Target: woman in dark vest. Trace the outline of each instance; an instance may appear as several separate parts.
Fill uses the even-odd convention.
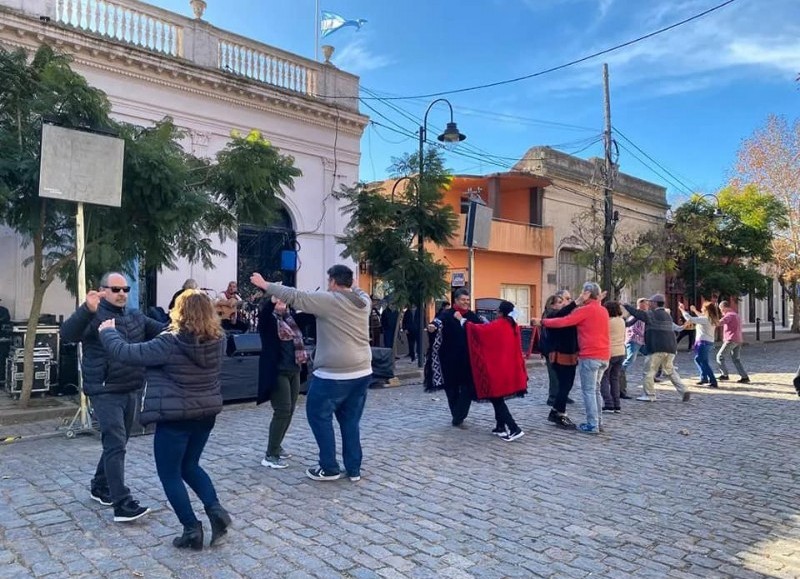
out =
[[[175,306],[170,312],[171,323],[163,333],[148,342],[127,344],[115,329],[114,319],[107,320],[99,326],[100,338],[110,357],[126,364],[146,366],[146,383],[140,417],[142,425],[156,423],[154,442],[154,456],[158,475],[168,500],[184,529],[183,534],[173,540],[173,546],[198,550],[203,549],[203,527],[195,515],[184,482],[195,492],[202,502],[209,518],[212,532],[211,546],[226,534],[232,518],[220,504],[214,486],[208,475],[199,465],[199,460],[222,406],[219,376],[225,341],[219,318],[208,295],[196,290],[187,290],[178,296]]]
[[[301,369],[307,358],[302,334],[285,303],[273,297],[263,299],[259,311],[258,329],[262,344],[259,362],[259,377],[257,405],[270,400],[273,410],[273,414],[269,429],[268,445],[262,465],[270,468],[283,469],[289,465],[284,460],[291,457],[282,447],[282,442],[291,423],[299,393]]]

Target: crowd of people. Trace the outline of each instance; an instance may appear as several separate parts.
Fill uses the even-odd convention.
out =
[[[60,328],[63,340],[83,343],[82,388],[89,398],[101,433],[103,451],[90,486],[90,498],[113,509],[114,522],[133,522],[148,513],[125,484],[125,456],[139,394],[144,386],[139,419],[142,424],[156,424],[153,443],[155,468],[169,502],[184,530],[172,543],[179,548],[203,549],[204,527],[193,510],[186,486],[201,500],[210,523],[212,546],[225,536],[232,519],[219,500],[213,482],[199,462],[223,403],[219,375],[225,351],[225,330],[216,303],[190,279],[172,299],[168,323],[156,321],[126,306],[130,288],[124,275],[114,271],[103,276],[99,289],[88,292],[84,303]],[[253,273],[249,281],[262,293],[258,307],[258,330],[261,340],[257,404],[271,402],[272,414],[262,465],[272,469],[286,469],[291,455],[282,445],[292,421],[308,356],[294,312],[301,311],[316,317],[316,343],[305,408],[307,420],[318,447],[318,463],[305,471],[314,481],[361,480],[362,455],[360,424],[372,375],[372,345],[381,338],[391,346],[399,321],[411,345],[417,343],[420,311],[409,307],[402,316],[391,306],[380,311],[368,294],[353,285],[353,271],[341,264],[328,269],[328,289],[308,292],[267,281],[260,273]],[[547,420],[562,428],[596,435],[604,430],[603,413],[621,413],[621,400],[629,398],[626,377],[638,355],[645,356],[640,401],[656,401],[655,383],[660,373],[672,382],[681,400],[688,401],[691,394],[674,366],[679,334],[688,326],[675,324],[661,294],[638,300],[635,307],[607,300],[597,283],[587,282],[576,299],[565,289],[547,299],[542,316],[531,322],[542,329],[539,344],[549,379]],[[506,402],[527,393],[528,377],[521,349],[521,333],[513,303],[501,299],[492,322],[470,309],[470,292],[462,287],[454,293],[452,307],[446,302],[426,327],[429,336],[423,384],[427,391],[445,390],[452,426],[463,428],[474,401],[491,403],[496,421],[492,433],[509,443],[525,435]],[[706,302],[700,310],[680,308],[680,314],[695,330],[695,358],[701,383],[716,389],[719,380],[729,380],[726,358],[730,356],[743,384],[750,381],[740,359],[742,341],[741,320],[727,302]],[[566,413],[576,375],[579,379],[586,419],[577,426]],[[721,373],[715,376],[710,360],[717,328],[722,328],[723,343],[716,357]],[[338,462],[333,420],[335,416],[341,432],[343,466]],[[239,300],[236,287],[229,287],[228,300]],[[800,370],[795,381],[800,395]],[[409,347],[412,360],[417,348]]]

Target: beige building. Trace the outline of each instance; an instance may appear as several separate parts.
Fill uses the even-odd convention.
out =
[[[564,287],[574,292],[584,282],[594,277],[592,273],[577,264],[576,256],[580,246],[573,223],[575,217],[593,206],[603,213],[603,178],[600,169],[603,160],[597,159],[584,160],[546,147],[532,147],[514,167],[515,171],[530,173],[549,180],[551,184],[539,190],[537,200],[544,224],[553,228],[555,256],[544,260],[542,271],[540,312],[546,297]],[[617,232],[638,232],[665,226],[668,207],[665,188],[623,173],[617,173],[614,187],[614,208],[618,213]],[[622,291],[621,299],[630,300],[664,291],[664,275],[650,275]]]

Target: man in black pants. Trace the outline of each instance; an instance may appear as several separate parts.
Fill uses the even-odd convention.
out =
[[[468,289],[460,288],[455,293],[452,308],[442,313],[438,319],[441,323],[442,341],[439,353],[444,384],[444,388],[452,417],[452,426],[460,426],[468,415],[475,393],[468,351],[466,333],[464,326],[464,322],[483,323],[482,319],[470,309],[470,295]]]
[[[83,342],[83,391],[89,396],[95,417],[99,424],[103,449],[91,486],[91,498],[102,505],[114,507],[114,522],[126,522],[136,520],[150,511],[133,499],[124,481],[124,465],[127,442],[130,434],[138,392],[144,384],[144,367],[130,366],[109,359],[98,335],[98,326],[105,320],[114,319],[117,329],[128,344],[144,342],[158,335],[165,328],[163,324],[147,317],[139,311],[126,309],[130,288],[124,275],[112,271],[102,277],[100,291],[88,291],[85,302],[60,328],[61,339],[67,342]]]
[[[413,303],[404,313],[402,320],[402,326],[407,338],[409,351],[408,356],[412,362],[416,360],[419,337],[419,310]]]

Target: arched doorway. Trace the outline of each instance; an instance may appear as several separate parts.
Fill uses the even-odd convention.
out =
[[[237,250],[237,276],[240,289],[250,287],[249,279],[252,272],[260,272],[269,281],[280,281],[285,285],[295,287],[297,265],[296,252],[297,248],[296,237],[291,217],[286,208],[281,207],[273,221],[266,225],[250,224],[240,224],[238,229]]]

